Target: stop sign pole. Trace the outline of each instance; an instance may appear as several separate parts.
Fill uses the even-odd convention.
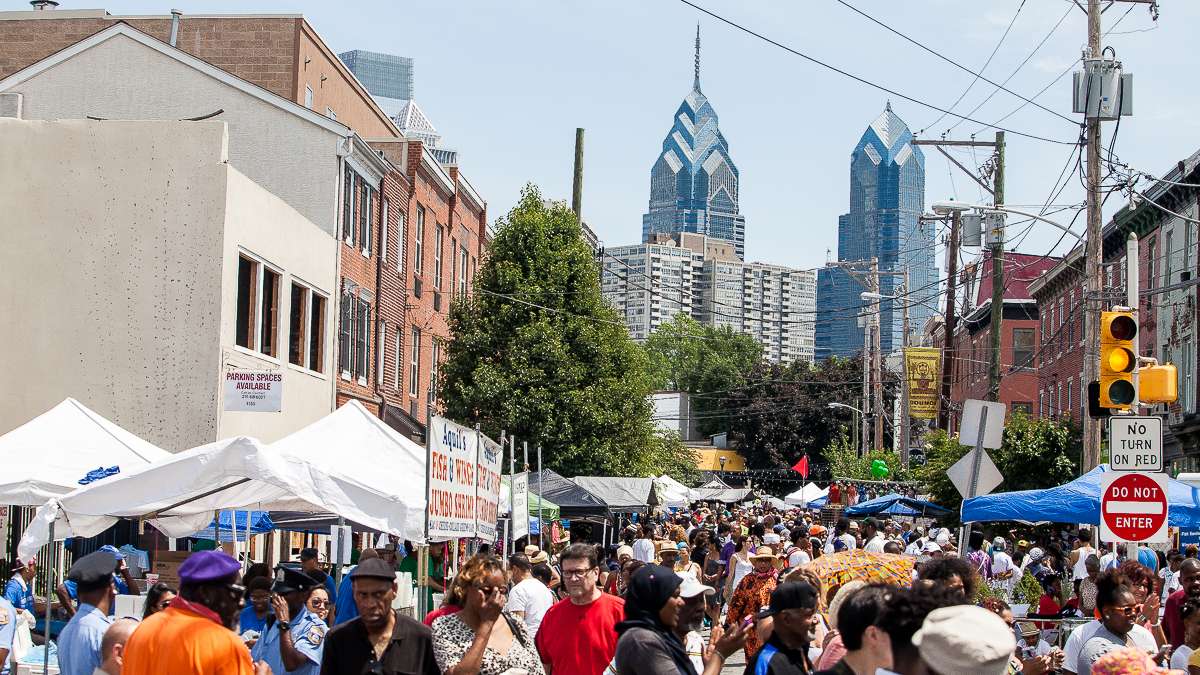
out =
[[[1161,473],[1121,472],[1107,471],[1102,476],[1100,535],[1102,541],[1141,543],[1164,543],[1169,541],[1167,522],[1167,476]]]

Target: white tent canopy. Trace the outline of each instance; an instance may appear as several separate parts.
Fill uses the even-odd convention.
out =
[[[814,482],[810,482],[798,490],[784,497],[784,501],[789,504],[805,508],[807,507],[808,502],[813,501],[827,495],[828,488],[820,488]]]
[[[330,512],[375,530],[415,541],[423,541],[424,513],[424,459],[417,465],[408,447],[387,447],[388,437],[361,408],[338,412],[268,447],[247,436],[227,439],[179,453],[153,465],[81,488],[44,504],[20,541],[19,551],[23,558],[50,541],[50,523],[55,521],[55,536],[95,536],[112,525],[120,517],[145,517],[168,536],[186,536],[208,525],[215,511],[227,509]],[[347,436],[334,441],[328,434],[346,432]]]
[[[91,471],[101,468],[119,467],[120,476],[153,462],[170,457],[170,453],[132,434],[71,398],[67,398],[50,410],[0,437],[0,466],[4,467],[0,477],[0,504],[40,506],[49,499],[66,494],[80,487],[79,481]]]
[[[663,505],[668,507],[679,508],[685,507],[693,501],[693,491],[667,474],[664,474],[654,479],[656,483],[660,486],[663,500]]]

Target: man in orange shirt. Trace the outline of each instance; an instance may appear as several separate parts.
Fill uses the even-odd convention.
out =
[[[236,560],[221,551],[200,551],[189,556],[179,568],[180,592],[166,609],[145,619],[126,643],[122,674],[127,675],[157,675],[165,672],[174,675],[268,675],[271,669],[263,663],[253,664],[246,644],[233,630],[237,623],[245,588],[239,585],[240,565]]]

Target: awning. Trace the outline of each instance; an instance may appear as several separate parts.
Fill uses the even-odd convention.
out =
[[[854,505],[845,509],[845,514],[849,516],[858,516],[879,514],[936,517],[951,513],[950,510],[930,502],[897,494],[889,494]]]
[[[218,530],[217,525],[219,521],[220,542],[231,542],[235,540],[244,541],[246,536],[248,521],[250,535],[263,534],[277,529],[266,511],[220,511],[220,518],[215,520],[206,528],[190,535],[194,538],[216,540]],[[236,522],[236,532],[231,531]]]
[[[530,472],[528,507],[528,513],[531,519],[536,519],[539,512],[538,507],[540,501],[542,516],[548,520],[556,520],[560,518],[560,507],[547,499],[540,499],[536,493],[537,483],[536,472]],[[506,517],[510,516],[510,497],[511,485],[509,476],[502,476],[501,490],[499,504],[499,516]]]
[[[599,477],[577,477],[572,480],[577,484],[603,500],[612,512],[631,512],[644,510],[649,506],[655,506],[661,504],[655,490],[655,478]]]
[[[597,516],[605,519],[609,514],[609,507],[602,499],[568,479],[549,469],[545,469],[542,478],[543,485],[542,496],[560,507],[560,517],[572,519],[590,516]],[[531,473],[531,480],[535,480]]]
[[[672,508],[684,508],[694,500],[693,495],[693,491],[667,474],[663,474],[654,480],[659,484],[659,490],[663,501],[663,505]]]
[[[813,482],[809,483],[792,493],[785,496],[784,501],[790,504],[804,508],[808,507],[809,503],[827,495],[828,491],[828,487],[822,489]]]
[[[104,481],[171,456],[168,452],[142,439],[111,422],[72,398],[67,398],[50,410],[0,437],[0,504],[39,506],[51,498],[67,494],[80,487],[92,471],[98,476],[108,474]]]

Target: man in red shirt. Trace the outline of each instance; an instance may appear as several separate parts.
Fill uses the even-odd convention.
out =
[[[573,544],[565,549],[560,557],[563,582],[569,597],[558,602],[545,613],[535,641],[547,675],[601,675],[614,656],[618,637],[615,630],[615,624],[624,619],[624,602],[621,598],[605,593],[598,587],[599,565],[597,547],[586,544]]]
[[[1184,641],[1184,628],[1181,610],[1183,603],[1190,598],[1200,598],[1200,560],[1193,558],[1186,558],[1180,565],[1178,573],[1182,588],[1169,596],[1166,603],[1163,618],[1166,635],[1173,649],[1178,648]]]

